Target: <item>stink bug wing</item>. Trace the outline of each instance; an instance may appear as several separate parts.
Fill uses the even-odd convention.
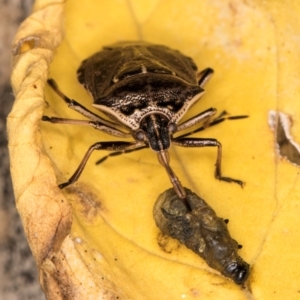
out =
[[[156,59],[161,62],[174,72],[177,76],[191,84],[197,84],[196,75],[197,69],[196,65],[190,57],[184,55],[180,52],[178,50],[174,50],[162,45],[149,45],[147,48],[148,50]]]
[[[197,66],[190,57],[186,56],[179,51],[170,48],[163,45],[155,45],[145,42],[120,42],[104,48],[104,50],[112,50],[121,49],[123,58],[117,73],[116,72],[116,77],[120,77],[119,80],[123,80],[126,76],[122,76],[124,71],[128,71],[128,76],[135,75],[143,73],[166,74],[177,76],[191,84],[197,84],[196,78]],[[141,66],[145,67],[144,71]],[[130,74],[130,69],[133,72]]]
[[[123,58],[122,49],[118,48],[110,49],[112,48],[104,48],[103,50],[91,56],[82,62],[77,72],[78,80],[91,95],[94,100],[98,98],[105,93],[106,90],[111,86],[113,82],[113,78],[119,67],[119,64],[122,63]]]
[[[177,51],[161,45],[153,45],[146,43],[119,43],[103,48],[103,50],[91,56],[83,61],[77,72],[78,80],[89,92],[95,100],[102,96],[106,93],[109,88],[116,82],[128,77],[144,73],[163,74],[167,74],[179,77],[190,84],[197,84],[196,75],[197,67],[192,59]]]

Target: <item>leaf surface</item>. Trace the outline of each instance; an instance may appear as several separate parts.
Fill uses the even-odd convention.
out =
[[[299,57],[299,22],[300,4],[296,1],[200,1],[126,1],[120,0],[84,1],[40,1],[36,2],[33,14],[22,24],[14,42],[14,66],[12,80],[16,101],[8,120],[12,176],[17,204],[31,248],[40,269],[41,283],[49,299],[204,299],[298,299],[300,278],[299,258],[299,168],[277,156],[274,133],[268,127],[268,112],[272,109],[286,112],[293,118],[292,133],[296,141],[300,142],[299,123],[300,112],[297,100],[300,94]],[[84,118],[70,109],[45,83],[49,72],[66,95],[92,110],[92,99],[77,82],[76,71],[82,60],[109,44],[126,40],[142,40],[166,45],[192,57],[200,70],[211,66],[216,72],[206,87],[206,94],[187,114],[187,118],[211,107],[226,111],[233,115],[249,115],[249,119],[226,121],[195,136],[219,139],[223,146],[223,174],[247,182],[243,190],[237,185],[220,182],[213,177],[217,149],[209,148],[198,149],[171,147],[171,165],[183,184],[194,191],[212,206],[219,216],[230,220],[229,230],[233,238],[243,245],[240,254],[252,267],[248,289],[243,289],[208,267],[204,261],[182,245],[172,240],[164,248],[152,216],[152,209],[158,195],[170,187],[168,176],[158,162],[155,154],[148,149],[111,158],[96,167],[95,162],[107,153],[99,151],[93,154],[78,182],[65,190],[59,190],[57,184],[64,182],[73,174],[89,146],[96,142],[117,139],[90,128],[72,125],[57,125],[40,122],[42,115],[79,119]]]

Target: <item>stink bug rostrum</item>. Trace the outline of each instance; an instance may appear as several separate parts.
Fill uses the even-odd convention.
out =
[[[176,50],[171,49],[165,46],[141,42],[134,42],[130,43],[118,43],[107,47],[82,62],[77,72],[79,81],[94,99],[93,106],[108,116],[110,121],[92,112],[74,100],[70,99],[60,91],[54,80],[48,80],[49,84],[60,97],[66,102],[68,106],[89,119],[90,120],[77,120],[44,116],[41,120],[53,123],[87,125],[91,126],[98,130],[120,138],[128,138],[132,137],[134,141],[121,141],[97,142],[88,149],[77,169],[67,182],[60,184],[59,188],[63,188],[75,182],[82,172],[93,150],[107,150],[113,152],[102,159],[99,163],[106,159],[107,157],[139,150],[146,148],[150,148],[156,152],[160,164],[164,167],[177,194],[181,199],[185,199],[186,193],[178,178],[170,166],[168,149],[172,143],[179,146],[188,147],[218,147],[215,171],[215,177],[220,180],[237,183],[242,186],[243,181],[222,176],[221,169],[222,146],[218,140],[209,138],[194,138],[188,137],[193,133],[203,130],[205,126],[184,134],[174,137],[174,134],[191,127],[202,121],[208,126],[221,122],[225,118],[216,118],[214,122],[209,123],[210,118],[216,114],[216,108],[210,108],[183,122],[179,122],[190,107],[198,101],[204,93],[204,87],[214,72],[209,68],[197,73],[197,67],[193,60]],[[246,116],[238,116],[242,118]]]

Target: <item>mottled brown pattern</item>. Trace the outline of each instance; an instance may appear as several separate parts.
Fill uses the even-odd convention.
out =
[[[244,284],[249,275],[249,266],[238,254],[239,245],[231,236],[223,219],[218,217],[212,208],[202,199],[190,190],[186,188],[186,202],[184,202],[178,197],[172,188],[160,195],[154,207],[153,213],[156,224],[161,230],[163,234],[168,235],[176,239],[204,259],[209,266],[218,271],[225,276],[230,278],[237,284]]]

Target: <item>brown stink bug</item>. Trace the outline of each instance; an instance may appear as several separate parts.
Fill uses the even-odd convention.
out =
[[[215,177],[220,180],[237,183],[242,186],[242,181],[222,176],[221,169],[222,146],[218,140],[210,138],[191,138],[190,135],[203,129],[203,127],[175,137],[174,134],[191,127],[204,120],[207,127],[208,121],[216,112],[216,108],[210,108],[183,122],[179,122],[192,105],[196,103],[204,93],[204,86],[213,74],[213,70],[209,68],[197,73],[197,67],[193,60],[180,52],[161,45],[155,45],[143,42],[131,42],[127,43],[120,43],[107,47],[83,61],[77,72],[79,81],[89,93],[93,99],[93,106],[108,116],[110,121],[92,112],[74,100],[70,99],[61,92],[53,80],[48,80],[49,84],[60,97],[73,109],[88,118],[90,120],[73,120],[62,118],[43,116],[42,120],[54,123],[89,125],[96,129],[119,138],[133,138],[133,141],[120,141],[98,142],[90,146],[77,169],[67,182],[60,184],[59,188],[63,188],[75,182],[82,172],[93,150],[105,150],[114,152],[100,161],[101,162],[109,156],[150,148],[156,152],[160,164],[164,167],[177,194],[181,199],[185,199],[186,193],[178,178],[170,166],[168,149],[172,144],[184,147],[218,147],[215,173]],[[221,121],[225,118],[217,118],[211,125]],[[242,118],[246,116],[238,116]]]

